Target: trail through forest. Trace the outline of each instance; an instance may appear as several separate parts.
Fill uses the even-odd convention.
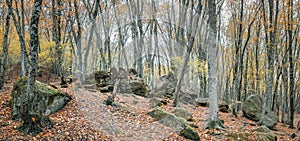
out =
[[[75,87],[71,85],[67,88],[61,90],[71,95],[72,99],[63,109],[56,113],[50,115],[50,119],[54,121],[54,126],[50,129],[46,129],[35,137],[29,135],[25,135],[13,129],[22,123],[11,119],[11,110],[8,105],[11,98],[9,93],[12,89],[12,83],[5,86],[0,95],[1,106],[0,115],[1,127],[0,140],[69,140],[67,139],[76,140],[154,140],[187,140],[175,133],[175,130],[165,126],[159,123],[145,113],[151,110],[148,105],[149,103],[149,99],[131,94],[119,94],[116,99],[117,107],[105,106],[104,101],[110,93],[102,93],[88,89]],[[254,135],[253,130],[258,127],[254,122],[245,118],[240,115],[236,118],[229,113],[225,113],[219,112],[220,116],[220,119],[224,120],[226,128],[224,131],[214,130],[208,130],[204,129],[207,122],[209,109],[206,107],[194,107],[190,105],[180,105],[184,108],[191,112],[199,133],[201,140],[234,140],[234,138],[228,136],[231,134],[249,133],[248,140],[257,140],[255,133]],[[296,141],[300,137],[298,134],[294,139],[290,138],[290,135],[295,132],[295,129],[289,129],[287,125],[277,124],[277,131],[273,131],[277,136],[278,140],[286,141],[287,140],[292,140]],[[160,107],[168,112],[175,108],[171,106],[171,101],[166,105]],[[297,114],[295,119],[299,119],[299,114]],[[51,83],[57,85],[59,83]]]

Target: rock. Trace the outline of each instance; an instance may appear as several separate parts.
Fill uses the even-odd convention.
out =
[[[157,82],[155,87],[156,93],[156,97],[160,97],[160,98],[164,97],[168,98],[172,98],[176,88],[177,80],[174,74],[168,74],[170,75],[161,76]]]
[[[200,140],[200,138],[196,129],[195,129],[188,124],[187,120],[183,119],[185,118],[178,117],[175,115],[171,113],[169,113],[159,108],[156,108],[150,112],[146,113],[149,115],[154,118],[160,123],[164,125],[172,128],[180,135],[188,139],[193,140]]]
[[[268,130],[268,127],[264,126],[261,126],[254,130],[254,132],[255,132],[257,136],[259,141],[276,141],[277,139],[276,135],[273,133],[272,132],[269,128]]]
[[[195,101],[190,95],[186,94],[181,94],[179,100],[181,102],[184,104],[187,104],[196,105],[195,102]]]
[[[219,104],[219,111],[227,113],[231,112],[231,110],[229,104],[225,103],[226,102],[221,102],[221,104]]]
[[[188,111],[182,108],[177,108],[171,111],[171,113],[172,113],[178,117],[184,118],[184,119],[188,121],[192,121],[193,118],[191,113]]]
[[[297,130],[300,131],[300,119],[297,124]]]
[[[137,80],[131,80],[129,83],[132,93],[135,93],[133,94],[141,96],[143,97],[147,97],[147,90],[145,85],[144,82]]]
[[[106,93],[114,91],[113,90],[113,86],[109,85],[104,87],[99,88],[99,89],[101,93]]]
[[[261,117],[262,109],[262,100],[259,95],[252,95],[250,96],[249,96],[243,104],[242,107],[242,109],[244,116],[250,119],[255,121],[259,121]]]
[[[158,107],[162,105],[166,105],[167,104],[166,100],[160,100],[156,98],[151,98],[149,101],[149,107],[152,108]]]
[[[277,114],[271,111],[268,111],[267,114],[263,115],[258,122],[260,125],[264,125],[270,129],[274,130],[276,129],[276,125],[278,121],[279,120],[277,115],[275,115]]]
[[[276,125],[278,121],[278,117],[275,113],[268,109],[266,109],[266,114],[262,115],[262,100],[259,95],[250,95],[243,104],[242,106],[242,110],[245,117],[249,118],[249,119],[257,122],[261,125],[264,125],[268,127],[269,128],[274,130]]]
[[[200,141],[200,138],[198,134],[197,130],[196,130],[190,126],[189,126],[185,124],[185,125],[184,129],[180,131],[180,135],[188,139],[196,141]]]
[[[108,72],[104,71],[99,70],[101,71],[96,71],[94,74],[95,79],[96,83],[96,85],[103,84],[105,84],[107,80],[110,76]]]
[[[207,98],[197,98],[195,99],[196,105],[206,107],[210,106],[209,105],[209,99]]]
[[[241,141],[250,140],[248,137],[252,134],[246,131],[244,132],[231,132],[226,134],[226,136],[230,138],[231,139],[226,139],[229,140],[234,140],[235,141],[240,140]]]
[[[41,114],[50,114],[55,112],[61,109],[71,100],[70,96],[52,87],[38,81],[36,81],[35,85],[35,89],[36,99],[33,104],[33,105],[37,105],[36,110]],[[12,117],[15,119],[20,119],[21,115],[21,112],[22,100],[26,91],[27,87],[27,78],[20,78],[22,79],[17,80],[14,85],[11,93],[12,99],[11,98]]]

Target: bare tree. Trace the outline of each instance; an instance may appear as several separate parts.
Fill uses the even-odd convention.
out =
[[[173,95],[174,95],[173,107],[174,106],[176,107],[178,105],[178,101],[180,96],[182,82],[184,78],[185,72],[187,68],[188,61],[190,56],[190,54],[194,45],[192,44],[194,44],[196,32],[198,28],[199,19],[201,14],[202,9],[202,5],[201,0],[199,0],[199,2],[197,6],[196,13],[195,17],[193,22],[190,23],[193,25],[190,25],[192,28],[193,29],[191,33],[189,33],[189,37],[187,46],[187,50],[184,57],[184,60],[181,72],[176,86],[176,89]]]
[[[218,105],[217,78],[217,62],[218,58],[217,53],[217,43],[216,45],[217,39],[217,21],[216,4],[215,0],[208,0],[208,13],[209,17],[208,22],[210,28],[209,29],[210,31],[208,37],[208,46],[209,44],[208,53],[208,83],[209,103],[209,117],[208,128],[222,128],[224,127],[221,121],[219,120],[218,115]]]
[[[41,130],[40,125],[41,125],[40,120],[34,120],[36,119],[40,119],[40,115],[36,113],[35,107],[39,105],[35,105],[33,104],[36,97],[36,94],[34,93],[35,89],[36,75],[38,63],[38,55],[39,39],[38,28],[41,9],[42,0],[35,0],[31,18],[30,23],[30,56],[30,65],[28,77],[27,88],[24,98],[24,102],[22,103],[22,107],[23,107],[21,112],[23,113],[21,117],[23,121],[23,125],[20,126],[19,129],[26,134],[32,134],[34,135],[42,131]]]
[[[0,89],[2,89],[4,81],[4,76],[7,59],[8,49],[8,36],[10,28],[10,24],[11,12],[12,12],[10,8],[9,7],[6,19],[5,27],[5,31],[3,39],[4,39],[3,46],[2,55],[2,59],[0,63]]]

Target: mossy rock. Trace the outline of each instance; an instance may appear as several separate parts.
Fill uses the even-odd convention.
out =
[[[40,113],[41,114],[50,114],[55,112],[61,109],[71,100],[70,96],[56,89],[41,82],[37,81],[36,80],[35,86],[35,90],[34,92],[36,97],[35,98],[32,104],[35,105],[36,111]],[[11,93],[12,99],[11,98],[12,117],[15,119],[20,119],[21,115],[21,107],[26,93],[25,93],[27,89],[27,78],[25,77],[21,78],[14,83],[13,89]]]
[[[233,139],[234,140],[250,141],[252,141],[252,140],[248,138],[251,134],[252,133],[246,132],[237,133],[235,132],[231,132],[227,134],[226,135],[226,136]]]
[[[216,121],[209,121],[207,124],[206,130],[207,129],[211,130],[214,129],[221,129],[225,127],[224,124],[224,120],[218,120]]]
[[[190,126],[186,124],[185,125],[184,129],[180,131],[180,135],[186,138],[191,140],[198,141],[200,140],[200,138],[198,134],[197,130],[196,130]]]
[[[148,115],[156,119],[157,120],[159,120],[165,117],[168,113],[160,108],[156,108],[150,112],[147,113]]]
[[[149,101],[149,107],[152,108],[159,107],[163,105],[166,105],[167,103],[167,101],[165,100],[161,100],[157,98],[151,98]]]
[[[188,121],[192,121],[192,114],[188,111],[185,109],[181,108],[177,108],[173,110],[170,112],[174,114],[178,117],[179,117],[183,118]]]
[[[176,115],[167,112],[158,107],[156,108],[150,112],[146,113],[149,115],[154,118],[160,123],[166,126],[170,127],[175,130],[178,134],[188,139],[193,140],[200,140],[197,130],[190,126],[188,122],[184,118],[178,117]]]
[[[258,128],[253,131],[255,131],[259,141],[276,141],[277,139],[276,135],[267,127],[265,126],[262,126],[258,127]]]

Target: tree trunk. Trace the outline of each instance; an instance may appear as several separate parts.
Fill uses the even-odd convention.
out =
[[[293,5],[293,0],[289,0],[288,3],[289,10],[288,19],[288,35],[289,41],[288,45],[289,68],[289,79],[290,86],[289,84],[290,106],[290,111],[289,116],[290,114],[289,121],[289,128],[294,128],[294,114],[295,110],[294,106],[294,97],[295,99],[294,92],[294,70],[293,53],[293,47],[292,49],[293,43],[293,9],[292,11]]]
[[[221,121],[219,120],[218,115],[218,100],[217,83],[217,63],[218,59],[217,52],[217,43],[216,45],[217,39],[216,41],[217,33],[217,19],[216,8],[216,4],[215,0],[208,0],[208,11],[209,17],[208,21],[210,32],[209,31],[208,42],[209,47],[208,50],[208,83],[209,103],[209,117],[208,128],[222,128],[224,127]]]
[[[178,104],[179,99],[180,95],[181,87],[182,84],[181,84],[184,78],[185,72],[187,68],[189,57],[192,50],[195,38],[196,33],[198,28],[199,19],[202,11],[202,3],[199,1],[196,12],[196,16],[194,17],[194,21],[193,25],[189,25],[193,28],[192,33],[187,33],[190,35],[189,38],[187,49],[186,53],[185,53],[183,65],[181,70],[179,79],[178,80],[174,94],[173,93],[174,97],[173,105],[175,108]]]
[[[14,22],[15,27],[17,31],[19,38],[21,54],[21,64],[22,72],[22,76],[26,76],[27,70],[27,66],[28,60],[26,48],[25,39],[25,35],[24,31],[25,32],[24,30],[23,32],[21,26],[20,21],[17,20],[15,14],[12,12],[11,15]],[[9,8],[12,11],[12,0],[6,0],[6,2]],[[18,12],[17,14],[19,14]]]
[[[0,66],[0,88],[1,90],[5,81],[4,80],[4,76],[6,65],[7,60],[8,48],[8,36],[10,28],[10,24],[11,12],[12,12],[10,8],[9,7],[6,19],[5,27],[5,31],[3,39],[4,39],[3,46],[2,55],[2,59],[0,63],[1,63]]]
[[[30,54],[31,56],[29,72],[28,76],[27,89],[22,107],[23,107],[22,115],[23,125],[20,126],[19,129],[26,134],[30,134],[35,135],[42,131],[41,126],[40,120],[40,115],[36,112],[35,107],[39,105],[34,105],[34,103],[37,103],[36,98],[36,96],[34,92],[35,91],[35,87],[36,75],[38,63],[38,52],[39,42],[38,27],[41,10],[41,8],[42,0],[35,0],[34,2],[34,6],[30,23]]]

